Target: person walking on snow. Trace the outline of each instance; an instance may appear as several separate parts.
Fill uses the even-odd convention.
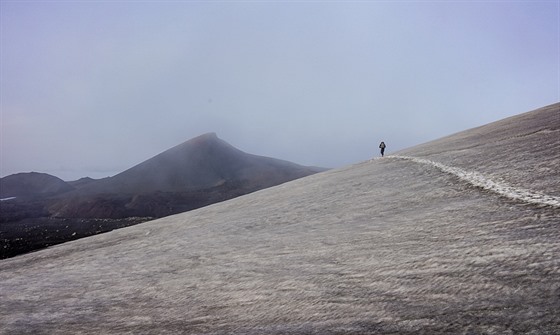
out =
[[[379,146],[381,153],[382,158],[384,156],[384,152],[386,147],[385,143],[382,141]]]

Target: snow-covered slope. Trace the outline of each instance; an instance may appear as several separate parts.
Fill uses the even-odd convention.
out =
[[[458,133],[399,152],[398,154],[421,157],[454,167],[477,171],[495,180],[556,196],[560,196],[560,180],[559,176],[560,156],[560,102],[531,112],[525,113],[483,126]]]
[[[511,333],[556,334],[560,332],[560,209],[557,202],[560,105],[556,104],[533,112],[398,153],[401,158],[389,156],[314,175],[211,206],[47,249],[0,262],[0,334],[28,333],[241,334],[506,334]],[[525,190],[547,201],[533,202],[503,194],[459,177],[454,170],[508,187],[510,192]]]

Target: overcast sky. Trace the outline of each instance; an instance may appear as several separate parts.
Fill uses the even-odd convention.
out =
[[[388,153],[560,101],[560,1],[263,1],[1,1],[1,176],[28,171],[45,172],[70,181],[85,176],[97,178],[114,175],[186,140],[210,132],[246,152],[288,160],[305,165],[339,167],[368,159],[378,154],[378,143],[385,140]]]

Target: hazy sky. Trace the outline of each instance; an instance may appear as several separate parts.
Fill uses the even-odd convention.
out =
[[[362,161],[378,154],[379,141],[386,141],[388,153],[560,101],[560,1],[166,1],[1,1],[1,176],[28,171],[46,172],[67,180],[88,176],[96,178],[113,175],[187,140],[207,132],[216,132],[218,136],[236,147],[250,153],[283,159],[306,165],[338,167]]]

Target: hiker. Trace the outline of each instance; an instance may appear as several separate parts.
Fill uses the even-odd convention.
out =
[[[384,156],[384,152],[386,147],[385,143],[382,141],[379,146],[379,147],[381,150],[381,154],[382,158]]]

